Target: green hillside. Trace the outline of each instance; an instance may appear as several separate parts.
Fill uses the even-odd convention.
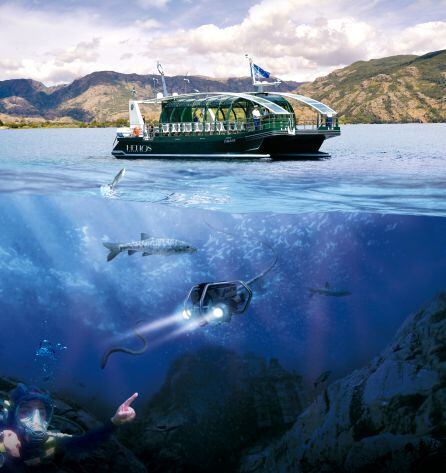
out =
[[[300,93],[311,96],[328,104],[338,112],[346,122],[361,123],[420,122],[437,122],[446,120],[446,49],[421,56],[404,55],[366,61],[358,61],[347,67],[335,71],[326,76],[297,88]]]

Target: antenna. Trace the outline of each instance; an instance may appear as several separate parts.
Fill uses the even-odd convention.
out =
[[[250,73],[250,77],[251,75],[253,86],[255,83],[254,75],[253,72],[252,63],[252,59],[246,52],[245,56],[248,60],[249,61]]]
[[[185,83],[184,89],[184,93],[187,93],[187,85],[185,84],[189,84],[190,86],[190,79],[188,79],[188,73],[186,73],[186,75],[183,79],[183,80]]]
[[[160,73],[162,82],[164,96],[168,96],[168,94],[165,80],[163,67],[162,66],[160,62],[158,60],[157,64],[157,68],[159,73]]]

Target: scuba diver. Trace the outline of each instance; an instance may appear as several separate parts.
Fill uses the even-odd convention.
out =
[[[95,448],[110,437],[119,425],[133,421],[136,415],[131,403],[139,396],[136,392],[120,406],[113,417],[101,427],[93,430],[81,436],[73,436],[49,430],[54,408],[54,404],[49,394],[34,387],[29,387],[24,384],[19,384],[9,392],[10,399],[3,402],[3,409],[0,413],[0,471],[27,471],[27,467],[40,465],[46,461],[51,460],[55,453],[61,449],[79,452]]]

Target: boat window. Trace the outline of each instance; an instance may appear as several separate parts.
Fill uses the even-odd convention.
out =
[[[193,109],[192,120],[194,122],[198,122],[203,123],[204,119],[204,109],[200,107],[201,108],[197,108]]]
[[[218,109],[216,116],[217,121],[224,121],[226,118],[227,108],[226,110],[222,109]]]
[[[205,121],[208,122],[214,122],[216,118],[217,108],[207,108],[206,110]]]
[[[244,108],[240,107],[236,107],[232,109],[233,115],[236,121],[237,120],[246,120],[246,113]]]
[[[181,120],[181,116],[184,108],[176,107],[172,109],[169,121],[172,123],[173,122],[178,122]]]

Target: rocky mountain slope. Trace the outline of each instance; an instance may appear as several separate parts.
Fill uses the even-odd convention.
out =
[[[94,120],[102,122],[116,120],[120,118],[128,118],[128,101],[132,96],[131,92],[134,87],[137,92],[137,97],[144,98],[155,96],[153,79],[159,80],[155,90],[160,92],[161,86],[159,76],[151,75],[123,74],[109,71],[91,73],[69,84],[55,87],[46,87],[41,83],[31,80],[23,79],[0,81],[0,120],[6,122],[27,119],[34,121],[50,120],[55,121],[81,121],[90,122]],[[252,89],[251,78],[232,78],[221,80],[197,76],[189,76],[190,84],[185,83],[183,76],[166,77],[168,92],[175,91],[179,93],[190,92],[196,89],[202,92],[213,91],[228,91],[239,92]],[[280,84],[278,90],[285,91],[291,91],[300,84],[296,82]]]
[[[242,450],[259,440],[279,435],[292,425],[307,403],[307,391],[299,375],[285,370],[275,358],[267,362],[258,356],[242,356],[222,348],[208,347],[195,353],[182,356],[171,366],[163,386],[150,403],[140,422],[135,425],[132,437],[124,440],[151,472],[235,472]]]
[[[446,459],[446,294],[442,294],[407,320],[387,349],[367,366],[332,384],[300,415],[291,430],[279,440],[264,448],[260,447],[246,455],[239,470],[244,473],[277,472],[309,473],[332,472],[409,472],[445,471]]]
[[[333,107],[346,122],[367,123],[408,122],[446,122],[446,49],[421,56],[407,55],[356,62],[349,66],[335,71],[324,77],[316,79],[313,83],[305,84],[298,89],[301,93],[322,101]]]
[[[409,55],[395,56],[367,61],[359,61],[306,84],[291,81],[280,85],[277,90],[284,91],[296,91],[325,102],[337,111],[346,122],[367,123],[408,122],[437,122],[446,120],[446,49],[421,56]],[[47,87],[36,81],[24,79],[0,81],[0,119],[5,123],[24,120],[42,122],[47,120],[59,122],[96,121],[104,122],[127,118],[128,100],[131,96],[131,91],[134,86],[140,97],[154,97],[153,79],[160,79],[156,75],[124,74],[108,71],[92,73],[69,84],[55,87]],[[168,90],[180,92],[198,90],[205,92],[225,90],[238,92],[252,89],[250,78],[232,78],[220,80],[198,76],[189,76],[190,86],[185,82],[183,76],[166,77]],[[158,82],[157,91],[162,86]],[[149,111],[146,116],[151,116]]]

